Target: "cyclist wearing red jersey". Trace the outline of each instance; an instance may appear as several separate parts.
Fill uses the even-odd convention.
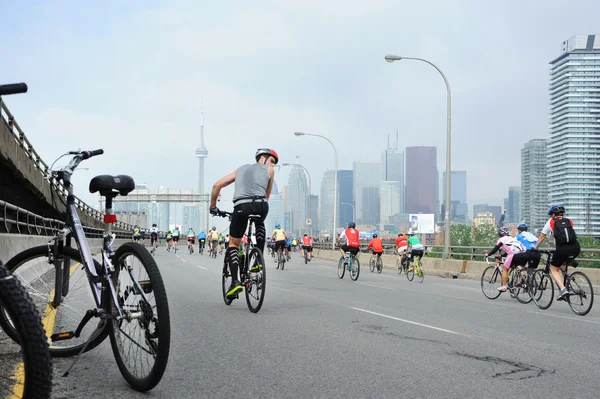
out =
[[[346,257],[346,252],[349,252],[355,255],[359,252],[360,248],[359,233],[354,222],[350,222],[347,229],[343,231],[340,237],[340,241],[345,239],[345,243],[340,247],[340,251],[342,256]]]
[[[308,251],[309,256],[308,261],[312,260],[312,248],[313,244],[312,242],[312,238],[308,236],[309,235],[305,233],[302,239],[302,256],[304,256],[304,251]]]
[[[367,249],[372,249],[373,254],[377,255],[377,258],[380,258],[383,252],[383,245],[382,240],[378,237],[377,233],[374,233],[371,241],[368,245]]]

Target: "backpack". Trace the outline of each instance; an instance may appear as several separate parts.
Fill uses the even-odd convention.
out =
[[[561,220],[551,220],[551,227],[553,231],[556,243],[558,245],[570,244],[576,241],[577,237],[575,230],[573,229],[571,220],[563,217]]]

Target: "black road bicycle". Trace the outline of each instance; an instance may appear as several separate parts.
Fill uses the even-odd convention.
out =
[[[0,368],[0,397],[12,398],[41,399],[50,398],[52,387],[52,364],[45,333],[38,310],[29,294],[22,286],[21,282],[10,273],[0,262],[0,300],[1,318],[6,321],[2,327],[8,335],[9,331],[20,346],[19,355],[13,358],[16,367],[5,367],[11,364],[8,353],[4,354],[3,364]],[[0,96],[23,93],[27,92],[27,85],[23,83],[0,85]]]
[[[256,246],[255,228],[255,220],[259,219],[263,216],[257,215],[249,215],[249,220],[248,229],[246,233],[248,239],[247,243],[241,246],[243,257],[240,255],[240,263],[239,270],[240,278],[239,280],[244,288],[247,305],[251,312],[256,313],[261,309],[264,299],[266,287],[266,270],[262,250]],[[229,264],[226,251],[224,258],[222,277],[222,288],[223,298],[226,305],[230,305],[233,300],[226,297],[226,294],[232,282],[232,276],[229,268]],[[219,211],[218,216],[231,218],[232,213],[223,211]]]
[[[91,180],[89,187],[91,193],[99,192],[105,199],[106,208],[104,217],[105,227],[100,263],[94,259],[77,212],[71,177],[74,171],[82,161],[103,153],[103,150],[69,152],[73,157],[67,166],[51,173],[52,178],[63,182],[67,190],[65,227],[45,245],[28,249],[14,256],[6,265],[7,269],[22,282],[40,310],[53,312],[53,321],[46,326],[52,356],[60,357],[77,356],[64,375],[68,374],[82,353],[95,348],[109,336],[116,363],[124,378],[137,391],[148,391],[159,383],[166,369],[170,347],[170,318],[166,292],[159,269],[147,249],[138,243],[127,242],[113,252],[112,245],[115,236],[111,232],[111,224],[116,222],[116,216],[112,212],[112,200],[119,194],[126,195],[136,187],[132,177],[124,175],[115,176],[103,175],[95,177]],[[11,338],[18,340],[17,332],[0,311],[0,324]],[[77,249],[71,247],[71,238],[75,239]]]

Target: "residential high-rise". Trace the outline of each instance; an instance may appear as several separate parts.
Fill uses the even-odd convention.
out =
[[[288,198],[287,202],[289,208],[285,210],[291,212],[291,231],[297,236],[306,232],[306,222],[308,211],[308,185],[306,173],[300,165],[295,164],[291,169],[288,180]]]
[[[320,197],[321,205],[320,231],[325,234],[329,235],[331,237],[333,226],[333,219],[334,197],[335,193],[334,190],[335,170],[326,170],[321,183],[321,193]]]
[[[354,215],[353,206],[355,206],[353,196],[354,185],[353,184],[353,170],[338,170],[338,195],[339,201],[337,209],[338,209],[338,226],[344,227],[348,225],[349,222],[354,221]]]
[[[494,219],[498,222],[500,221],[502,213],[502,207],[500,206],[491,206],[487,204],[478,204],[473,206],[473,216],[474,218],[478,215],[490,213]],[[505,222],[506,224],[506,219]]]
[[[368,162],[354,161],[353,165],[354,187],[354,199],[356,214],[356,219],[355,223],[358,225],[376,225],[380,224],[379,211],[380,202],[379,195],[380,182],[379,178],[381,173],[380,168],[381,166],[379,162]]]
[[[202,231],[200,207],[196,204],[183,205],[183,226],[184,234],[191,226],[197,234]]]
[[[433,214],[437,216],[438,212],[436,208],[437,199],[436,194],[438,182],[436,176],[437,162],[436,147],[417,146],[419,147],[406,147],[406,213],[420,213]]]
[[[600,199],[598,195],[600,188],[600,150],[600,35],[575,35],[562,43],[560,56],[550,62],[550,81],[549,138],[547,146],[548,204],[562,204],[566,207],[567,216],[574,221],[576,231],[584,233],[588,224],[591,235],[600,236]],[[589,196],[589,210],[586,202]]]
[[[526,143],[521,151],[521,182],[520,205],[521,213],[519,222],[525,222],[528,226],[530,232],[539,233],[547,220],[548,202],[547,167],[547,141],[543,139],[533,139]]]
[[[265,221],[265,226],[267,235],[270,235],[274,228],[276,224],[281,224],[279,225],[284,226],[285,216],[285,211],[283,195],[280,192],[279,194],[270,195],[269,204],[269,211],[267,217]]]
[[[521,223],[520,202],[520,198],[521,188],[517,186],[518,187],[509,187],[509,195],[507,201],[507,205],[505,208],[507,213],[506,217],[506,221],[512,223]]]
[[[400,210],[396,213],[403,213],[405,208],[404,199],[404,188],[405,184],[404,173],[405,166],[404,159],[404,153],[398,149],[398,132],[396,132],[396,138],[394,143],[390,145],[389,136],[388,137],[388,148],[382,153],[381,162],[381,181],[399,182],[400,188]],[[383,208],[385,199],[381,198],[381,206]],[[381,209],[382,214],[380,218],[384,218],[383,213],[383,209]],[[395,188],[398,185],[394,185]]]

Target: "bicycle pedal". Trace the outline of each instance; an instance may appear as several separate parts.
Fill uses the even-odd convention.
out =
[[[69,332],[58,333],[52,334],[50,338],[52,342],[71,339],[74,337],[74,333],[73,331],[69,331]]]

